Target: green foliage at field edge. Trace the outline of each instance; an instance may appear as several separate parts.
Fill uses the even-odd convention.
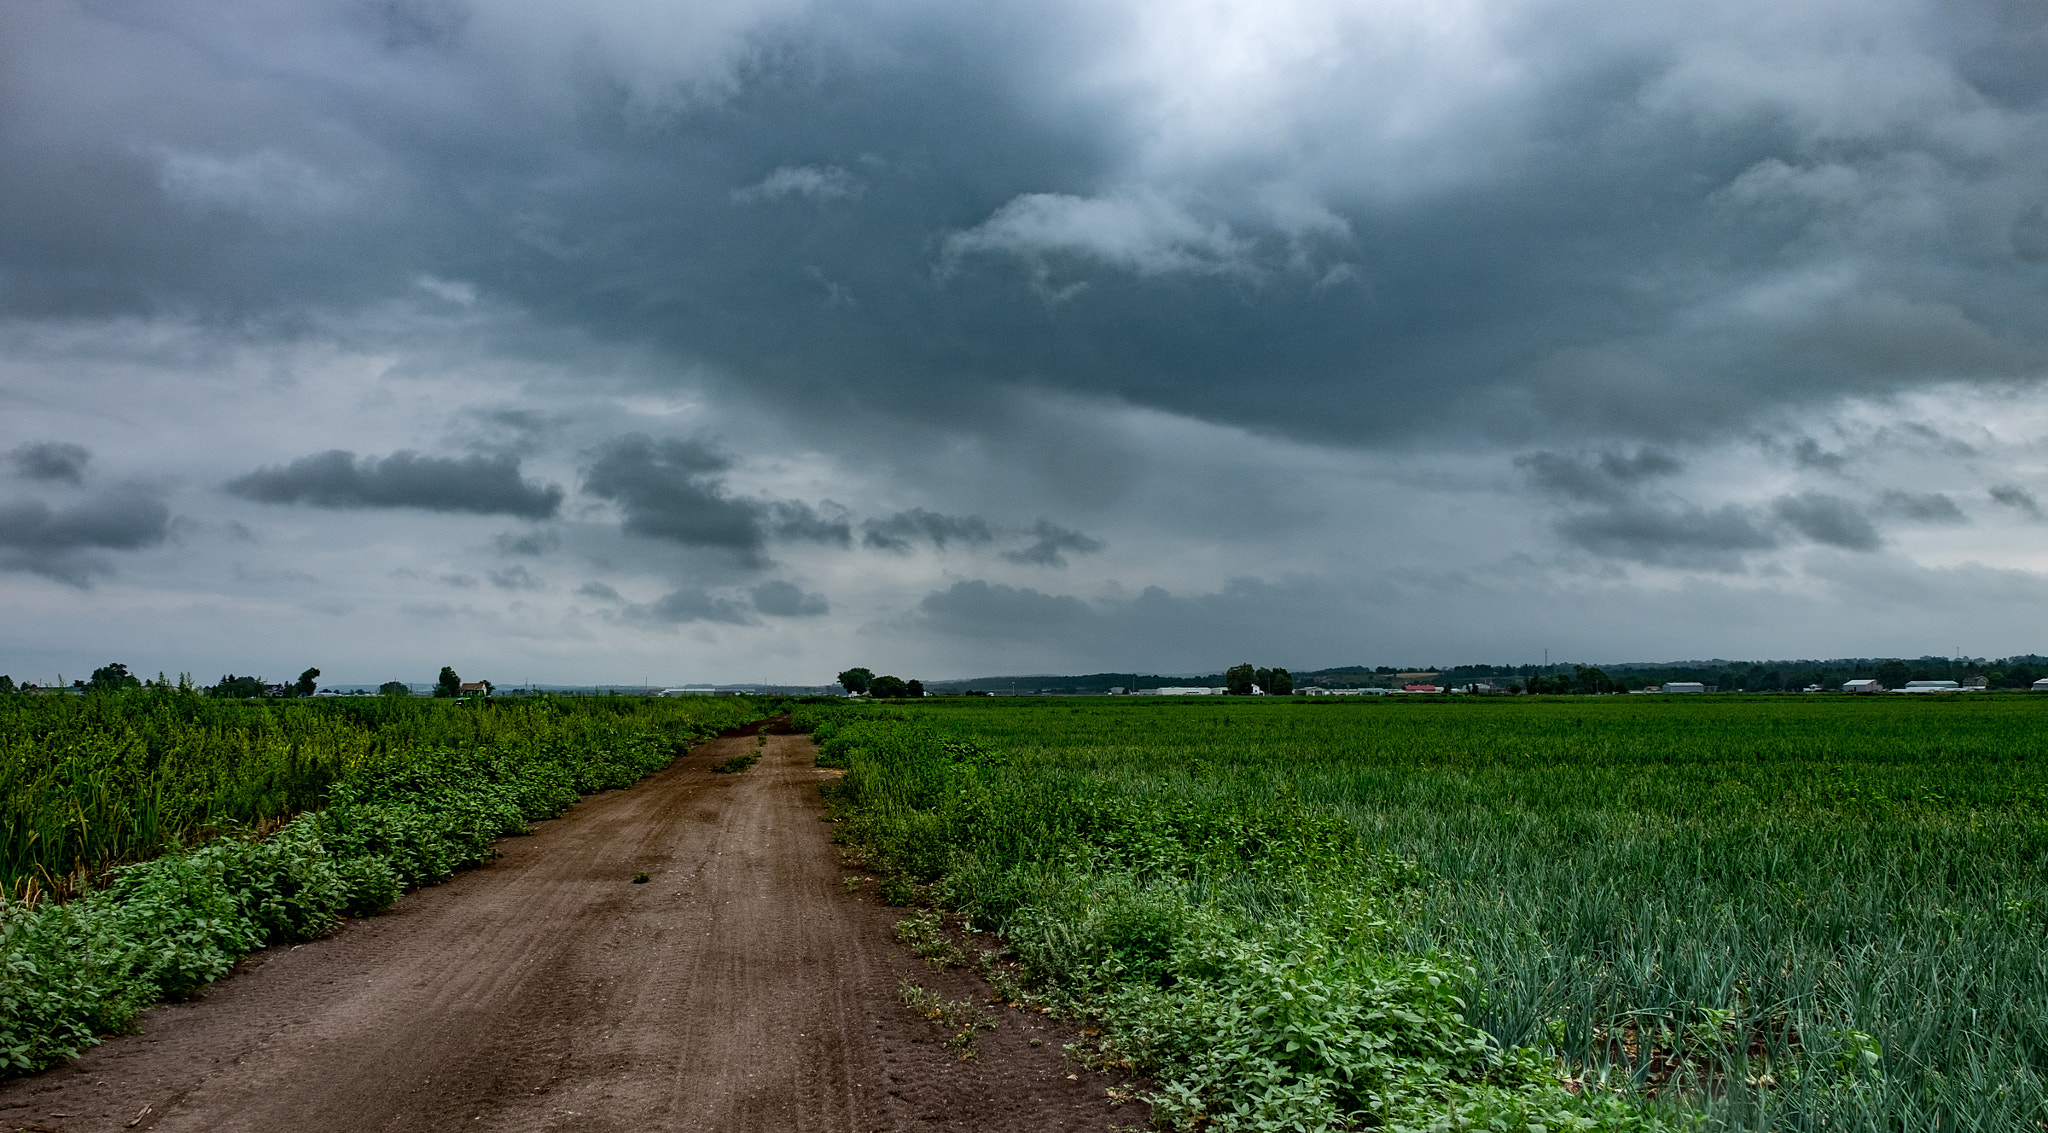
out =
[[[1418,881],[1412,863],[1368,851],[1343,817],[1288,797],[1171,807],[1091,789],[1084,779],[1049,785],[1002,774],[1005,757],[902,712],[799,710],[794,726],[816,732],[822,762],[850,768],[832,793],[843,829],[885,872],[937,886],[944,900],[1005,935],[1024,963],[1039,996],[1105,1021],[1110,1038],[1096,1056],[1153,1074],[1162,1084],[1150,1103],[1165,1127],[1251,1133],[1351,1129],[1663,1130],[1685,1127],[1687,1119],[1613,1091],[1567,1088],[1553,1062],[1525,1049],[1502,1049],[1466,1019],[1463,991],[1471,973],[1453,958],[1404,951],[1393,930]]]
[[[107,1035],[127,1030],[141,1010],[160,999],[180,997],[225,974],[243,954],[271,943],[318,938],[346,915],[366,915],[392,904],[408,887],[436,883],[489,856],[495,838],[526,831],[526,822],[559,814],[583,794],[629,785],[672,760],[686,745],[760,715],[751,702],[721,697],[637,712],[601,702],[566,701],[522,706],[528,734],[502,727],[491,741],[466,747],[399,751],[360,764],[329,786],[329,805],[292,820],[266,838],[228,836],[113,871],[109,883],[69,902],[46,902],[33,909],[0,904],[0,1070],[23,1073],[61,1062]],[[568,728],[537,727],[550,719],[578,724]]]

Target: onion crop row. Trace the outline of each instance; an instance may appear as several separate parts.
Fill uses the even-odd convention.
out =
[[[896,720],[826,722],[824,748],[850,760],[848,825],[914,879],[937,882],[941,897],[1006,930],[1052,989],[1082,986],[1091,1004],[1177,995],[1182,969],[1134,966],[1127,949],[1110,949],[1134,979],[1078,986],[1072,973],[1135,917],[1171,960],[1218,931],[1287,956],[1322,949],[1361,964],[1406,956],[1448,972],[1467,1019],[1504,1058],[1534,1057],[1578,1096],[1633,1098],[1658,1120],[1685,1113],[1716,1128],[1809,1130],[2042,1129],[2048,1110],[2048,756],[2041,743],[2048,703],[2016,695],[1933,700],[1600,698],[1339,704],[946,701],[895,710]],[[1270,868],[1236,850],[1246,815],[1335,823],[1350,849],[1319,851],[1314,868]],[[1167,1121],[1214,1122],[1256,1091],[1167,1102]],[[1307,1108],[1255,1128],[1340,1128],[1384,1117]],[[1342,940],[1315,926],[1357,904],[1379,927]],[[920,743],[981,753],[938,774],[931,758],[903,754]],[[1413,862],[1410,880],[1394,886],[1384,862]],[[1161,1061],[1168,1082],[1193,1064]]]

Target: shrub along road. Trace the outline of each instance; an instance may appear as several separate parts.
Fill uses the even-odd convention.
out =
[[[1108,1108],[1103,1077],[1062,1062],[1060,1047],[1075,1035],[1033,1014],[997,1010],[964,1059],[944,1043],[950,1032],[901,1006],[901,980],[954,1000],[987,998],[975,976],[922,964],[892,938],[903,913],[848,893],[823,814],[808,737],[746,734],[713,740],[632,788],[591,797],[529,836],[500,842],[501,858],[317,942],[259,952],[195,1000],[151,1010],[136,1034],[111,1040],[69,1066],[0,1084],[0,1130],[719,1130],[1097,1130],[1145,1123],[1142,1107]],[[711,765],[758,749],[762,762],[737,774],[712,774]]]

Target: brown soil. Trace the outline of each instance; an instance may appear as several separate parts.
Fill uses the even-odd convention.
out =
[[[894,934],[905,913],[848,890],[840,853],[830,842],[808,737],[771,734],[759,765],[738,774],[712,774],[711,763],[756,748],[743,734],[709,742],[631,789],[592,797],[527,837],[504,840],[499,859],[314,943],[263,951],[195,1000],[149,1011],[137,1034],[111,1040],[69,1066],[0,1084],[0,1129],[218,1131],[578,1130],[843,1131],[970,1129],[992,1133],[1144,1127],[1143,1105],[1112,1106],[1107,1092],[1120,1081],[1074,1066],[1060,1051],[1079,1034],[1036,1013],[985,1006],[996,1026],[976,1032],[966,1058],[947,1042],[956,1032],[902,1005],[904,980],[951,1000],[988,1004],[988,986],[967,971],[918,961]]]

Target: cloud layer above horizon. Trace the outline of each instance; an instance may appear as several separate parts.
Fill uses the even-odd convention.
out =
[[[445,663],[507,681],[824,680],[852,663],[918,675],[1528,659],[2048,651],[2014,606],[2048,596],[2048,319],[2048,20],[2021,2],[1715,2],[1678,10],[1602,1],[830,4],[785,0],[544,6],[459,0],[251,0],[138,7],[34,0],[0,9],[0,598],[11,627],[0,670],[322,668],[342,681],[430,674]]]

